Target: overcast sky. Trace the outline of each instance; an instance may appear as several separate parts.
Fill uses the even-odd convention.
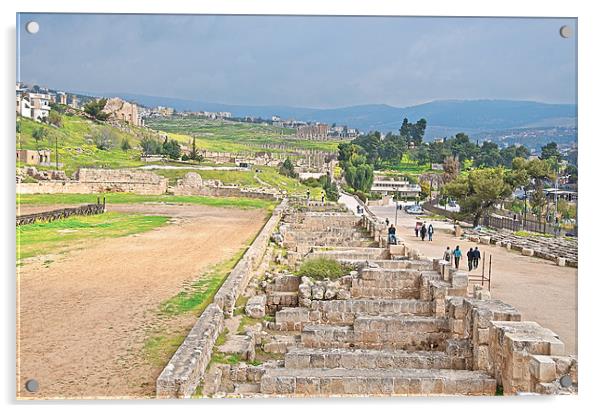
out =
[[[559,36],[559,27],[569,24],[576,33],[576,19],[539,19],[465,18],[249,16],[22,14],[19,21],[18,56],[20,80],[58,89],[94,92],[119,92],[248,105],[284,105],[322,108],[374,103],[406,106],[438,99],[507,99],[530,100],[553,103],[576,103],[576,36],[566,39]],[[33,19],[41,25],[36,35],[25,32],[25,24]]]

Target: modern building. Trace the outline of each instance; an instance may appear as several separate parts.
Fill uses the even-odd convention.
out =
[[[16,112],[18,115],[38,121],[44,120],[48,117],[50,109],[50,94],[27,92],[23,90],[17,89],[16,94]]]
[[[406,180],[396,180],[380,176],[375,176],[370,192],[378,193],[382,195],[393,195],[398,194],[402,198],[414,198],[420,195],[421,189],[420,185],[413,184]]]

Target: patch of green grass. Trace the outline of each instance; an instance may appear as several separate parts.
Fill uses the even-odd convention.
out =
[[[153,365],[161,367],[165,365],[165,361],[170,359],[185,339],[186,335],[179,334],[167,336],[158,334],[150,337],[145,340],[143,348],[143,353],[146,359],[150,361]]]
[[[218,207],[226,207],[244,209],[253,209],[264,208],[270,210],[276,205],[277,200],[268,200],[249,198],[240,198],[232,197],[224,198],[201,196],[146,195],[142,195],[131,193],[104,193],[100,194],[29,194],[17,196],[17,204],[26,205],[51,205],[55,204],[60,205],[65,205],[89,203],[95,203],[98,197],[105,198],[107,203],[111,204],[150,203],[165,203],[188,204],[202,205]]]
[[[246,315],[243,315],[241,321],[237,330],[237,334],[243,334],[245,331],[245,327],[252,325],[260,324],[262,321],[262,319],[257,319],[250,317]]]
[[[213,351],[211,359],[211,363],[215,363],[224,364],[234,365],[239,364],[241,360],[239,355],[237,354],[225,355],[227,354],[216,351]]]
[[[306,260],[302,263],[299,269],[296,273],[299,276],[306,276],[315,279],[331,279],[331,280],[339,278],[347,273],[347,268],[336,260],[329,258],[322,257]]]
[[[87,216],[75,216],[44,223],[36,223],[18,226],[16,230],[17,234],[17,260],[56,252],[74,245],[78,242],[91,239],[112,238],[125,236],[145,232],[165,224],[169,218],[164,216],[151,216],[139,214],[128,214],[112,212],[108,212],[103,214]]]
[[[546,234],[534,232],[524,231],[517,231],[513,233],[515,234],[514,235],[522,237],[535,237],[550,238],[555,237],[551,234]]]

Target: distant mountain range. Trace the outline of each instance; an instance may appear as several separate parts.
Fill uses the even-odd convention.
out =
[[[398,130],[404,117],[413,122],[421,118],[427,119],[428,125],[426,133],[427,140],[437,137],[448,136],[461,132],[471,134],[520,128],[564,127],[576,128],[577,108],[575,104],[550,104],[531,101],[499,100],[438,100],[418,105],[405,107],[395,107],[383,104],[370,104],[328,109],[321,109],[285,106],[255,106],[226,104],[114,92],[103,94],[107,96],[118,96],[148,107],[165,106],[172,107],[179,111],[227,111],[238,117],[250,116],[270,119],[274,114],[284,119],[291,119],[345,125],[365,131],[376,130],[383,132]]]

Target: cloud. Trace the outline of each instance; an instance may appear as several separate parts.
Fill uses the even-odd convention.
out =
[[[21,17],[19,62],[22,80],[65,89],[105,92],[114,91],[241,104],[331,107],[368,103],[384,103],[400,106],[445,98],[483,98],[536,99],[541,101],[574,103],[576,92],[576,38],[564,39],[557,34],[561,24],[576,25],[572,19],[434,18],[370,17],[244,16],[45,14],[25,14]],[[26,22],[33,19],[40,22],[41,30],[37,35],[28,35],[23,28]]]

